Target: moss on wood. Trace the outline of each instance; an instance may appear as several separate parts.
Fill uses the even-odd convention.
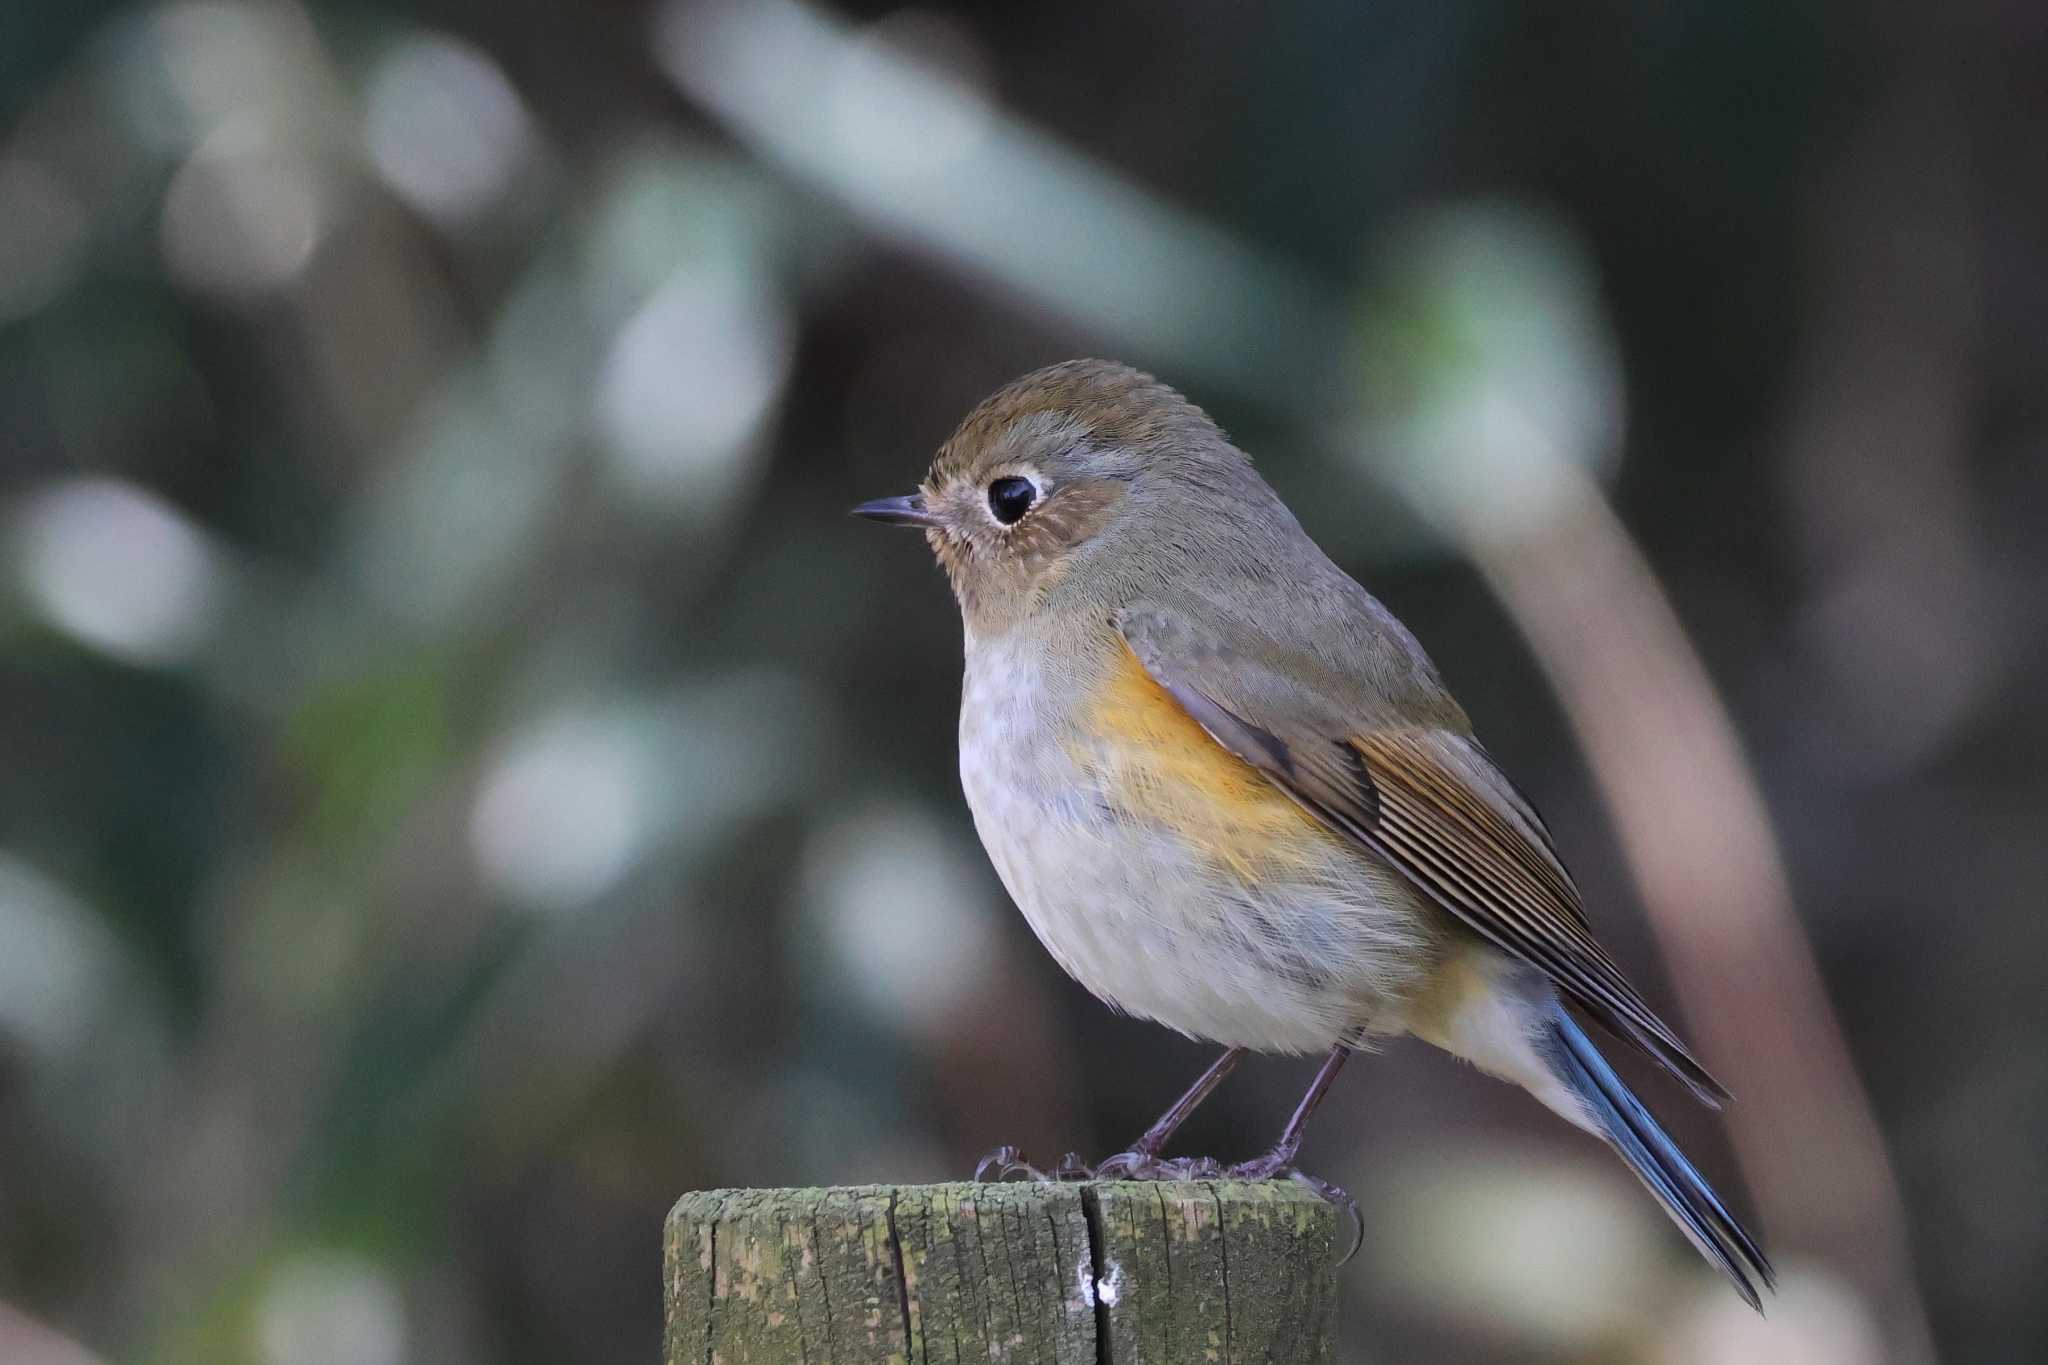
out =
[[[1036,1365],[1183,1365],[1188,1362],[1320,1362],[1332,1358],[1336,1260],[1347,1229],[1343,1216],[1310,1192],[1287,1182],[1100,1183],[1051,1185],[1027,1183],[713,1191],[684,1196],[666,1224],[666,1365],[922,1365],[926,1362],[1032,1362]]]

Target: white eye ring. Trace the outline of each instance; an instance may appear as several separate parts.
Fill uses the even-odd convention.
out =
[[[991,479],[986,488],[983,504],[992,520],[1001,528],[1007,529],[1013,526],[1044,499],[1044,484],[1034,471],[1019,469]]]

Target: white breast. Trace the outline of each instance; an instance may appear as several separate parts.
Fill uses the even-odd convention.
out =
[[[1018,633],[969,645],[963,689],[960,760],[962,783],[978,832],[1003,883],[1038,937],[1062,967],[1097,995],[1124,1010],[1220,1043],[1291,1052],[1321,1050],[1353,1030],[1398,1031],[1416,981],[1438,948],[1430,928],[1364,859],[1334,849],[1327,865],[1295,879],[1253,884],[1189,851],[1172,832],[1112,816],[1085,736],[1071,722],[1075,699],[1088,690],[1088,678],[1050,668],[1041,642]]]

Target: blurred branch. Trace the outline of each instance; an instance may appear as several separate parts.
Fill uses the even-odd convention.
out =
[[[997,108],[983,91],[916,60],[875,31],[856,32],[824,11],[787,0],[678,0],[658,12],[656,54],[675,82],[770,162],[837,197],[875,229],[947,258],[1187,374],[1287,398],[1344,349],[1344,321],[1321,304],[1323,283],[1179,211]]]
[[[1901,1362],[1931,1362],[1935,1356],[1912,1270],[1903,1206],[1884,1142],[1798,918],[1762,797],[1727,712],[1641,552],[1590,480],[1562,470],[1570,489],[1559,512],[1524,538],[1476,531],[1469,543],[1477,565],[1529,642],[1584,749],[1690,1026],[1706,1056],[1736,1068],[1738,1096],[1726,1111],[1738,1157],[1770,1229],[1792,1244],[1820,1250],[1857,1272]]]

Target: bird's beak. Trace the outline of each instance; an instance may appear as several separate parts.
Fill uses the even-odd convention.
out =
[[[921,493],[902,496],[878,499],[861,504],[851,509],[851,514],[862,518],[894,525],[923,528],[940,526],[939,518],[927,510]]]

